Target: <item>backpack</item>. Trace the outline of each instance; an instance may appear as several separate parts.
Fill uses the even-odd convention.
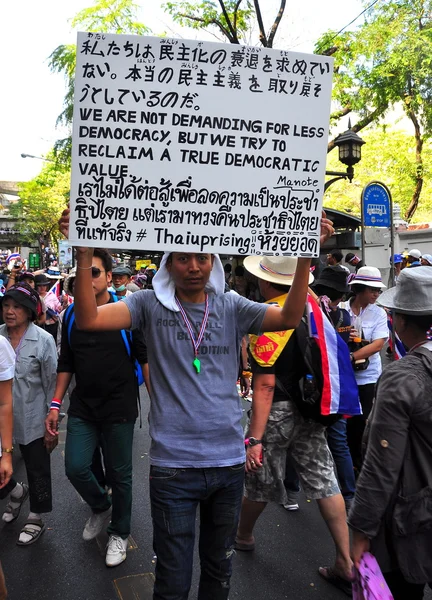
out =
[[[71,344],[71,332],[73,324],[75,321],[74,308],[74,304],[72,304],[65,310],[64,321],[64,325],[67,329],[68,341],[70,347]],[[120,332],[128,355],[132,360],[132,352],[131,348],[132,342],[132,335],[131,331],[126,330],[122,329]],[[141,386],[144,382],[144,378],[142,372],[141,366],[137,360],[138,359],[134,359],[134,370],[138,386]],[[115,294],[110,294],[113,298],[114,302],[116,302],[119,300]]]
[[[354,416],[362,414],[357,384],[351,364],[348,347],[336,331],[321,309],[312,298],[308,297],[306,312],[295,332],[299,350],[304,362],[305,374],[301,383],[302,393],[300,397],[295,399],[297,406],[304,417],[328,426],[333,424],[343,416]]]
[[[320,423],[326,426],[330,426],[342,418],[341,414],[321,415],[321,400],[324,381],[323,377],[321,353],[319,347],[314,338],[309,335],[307,320],[304,316],[294,333],[304,364],[304,376],[300,382],[301,394],[293,396],[293,400],[303,417]],[[276,386],[284,392],[283,385],[278,378],[276,379]],[[311,381],[306,383],[306,376],[313,376]]]

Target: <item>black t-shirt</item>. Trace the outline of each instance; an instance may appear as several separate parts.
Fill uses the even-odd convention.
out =
[[[301,357],[296,339],[296,334],[295,330],[278,358],[272,366],[260,366],[250,353],[250,362],[253,375],[258,374],[275,374],[277,378],[282,384],[291,399],[299,398],[301,395],[299,384],[299,380],[304,376],[305,372],[304,362]],[[275,384],[273,403],[287,400],[287,395]],[[253,379],[252,381],[252,389],[253,387]]]
[[[74,321],[71,330],[69,344],[67,323],[63,323],[60,355],[58,365],[58,372],[74,373],[76,377],[76,385],[70,397],[69,415],[95,422],[105,421],[120,422],[135,420],[138,414],[137,397],[137,383],[134,371],[134,363],[128,354],[120,331],[86,331],[78,330]],[[147,363],[147,352],[142,336],[134,330],[133,335],[132,353],[141,365]],[[112,296],[109,303],[113,302]]]
[[[342,339],[348,344],[351,328],[351,320],[350,315],[347,310],[337,307],[336,310],[330,310],[329,314],[327,311],[323,311],[329,318],[333,326]]]

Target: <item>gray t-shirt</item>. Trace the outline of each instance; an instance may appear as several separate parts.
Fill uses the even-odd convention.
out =
[[[152,440],[150,455],[151,464],[165,467],[196,468],[229,466],[243,462],[245,458],[243,435],[241,424],[242,408],[236,385],[238,374],[241,338],[248,332],[258,334],[266,311],[268,307],[248,300],[235,294],[209,294],[209,320],[199,352],[201,371],[198,375],[193,365],[194,350],[181,314],[166,309],[157,299],[153,290],[145,290],[136,293],[124,300],[131,313],[133,329],[138,328],[144,331],[147,346],[151,383],[150,433]],[[196,339],[204,314],[204,304],[183,303],[184,308],[195,329]]]

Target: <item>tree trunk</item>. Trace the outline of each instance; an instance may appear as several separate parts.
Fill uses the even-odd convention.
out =
[[[405,214],[405,219],[409,222],[413,217],[418,206],[423,184],[423,165],[422,154],[423,140],[419,123],[416,115],[413,109],[411,108],[408,115],[414,125],[416,146],[416,182],[414,192],[407,210]]]

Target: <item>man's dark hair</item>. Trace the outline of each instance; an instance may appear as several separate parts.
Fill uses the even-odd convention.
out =
[[[270,282],[272,287],[278,291],[280,291],[284,293],[288,293],[290,290],[290,288],[291,286]]]
[[[337,300],[342,299],[344,295],[344,293],[334,289],[321,284],[313,285],[313,291],[319,296],[327,296],[333,302]]]
[[[366,287],[368,287],[366,283],[364,284],[354,284],[349,287],[351,287],[351,291],[353,295],[357,295],[365,290]]]
[[[407,324],[412,326],[423,332],[428,331],[432,326],[432,315],[420,315],[422,316],[404,314],[395,312],[404,319]]]
[[[350,262],[355,256],[355,254],[353,253],[347,253],[345,256],[345,261],[346,263],[350,263]]]
[[[235,276],[242,277],[240,276],[244,276],[245,272],[244,267],[241,265],[239,265],[235,267]]]
[[[101,248],[95,248],[94,252],[94,256],[100,259],[106,272],[112,272],[113,267],[112,258],[110,254],[107,249]]]
[[[227,273],[231,273],[232,271],[232,267],[230,263],[226,263],[224,266],[224,272]]]
[[[330,255],[338,262],[341,262],[343,257],[343,256],[342,252],[338,249],[337,249],[330,251]]]

